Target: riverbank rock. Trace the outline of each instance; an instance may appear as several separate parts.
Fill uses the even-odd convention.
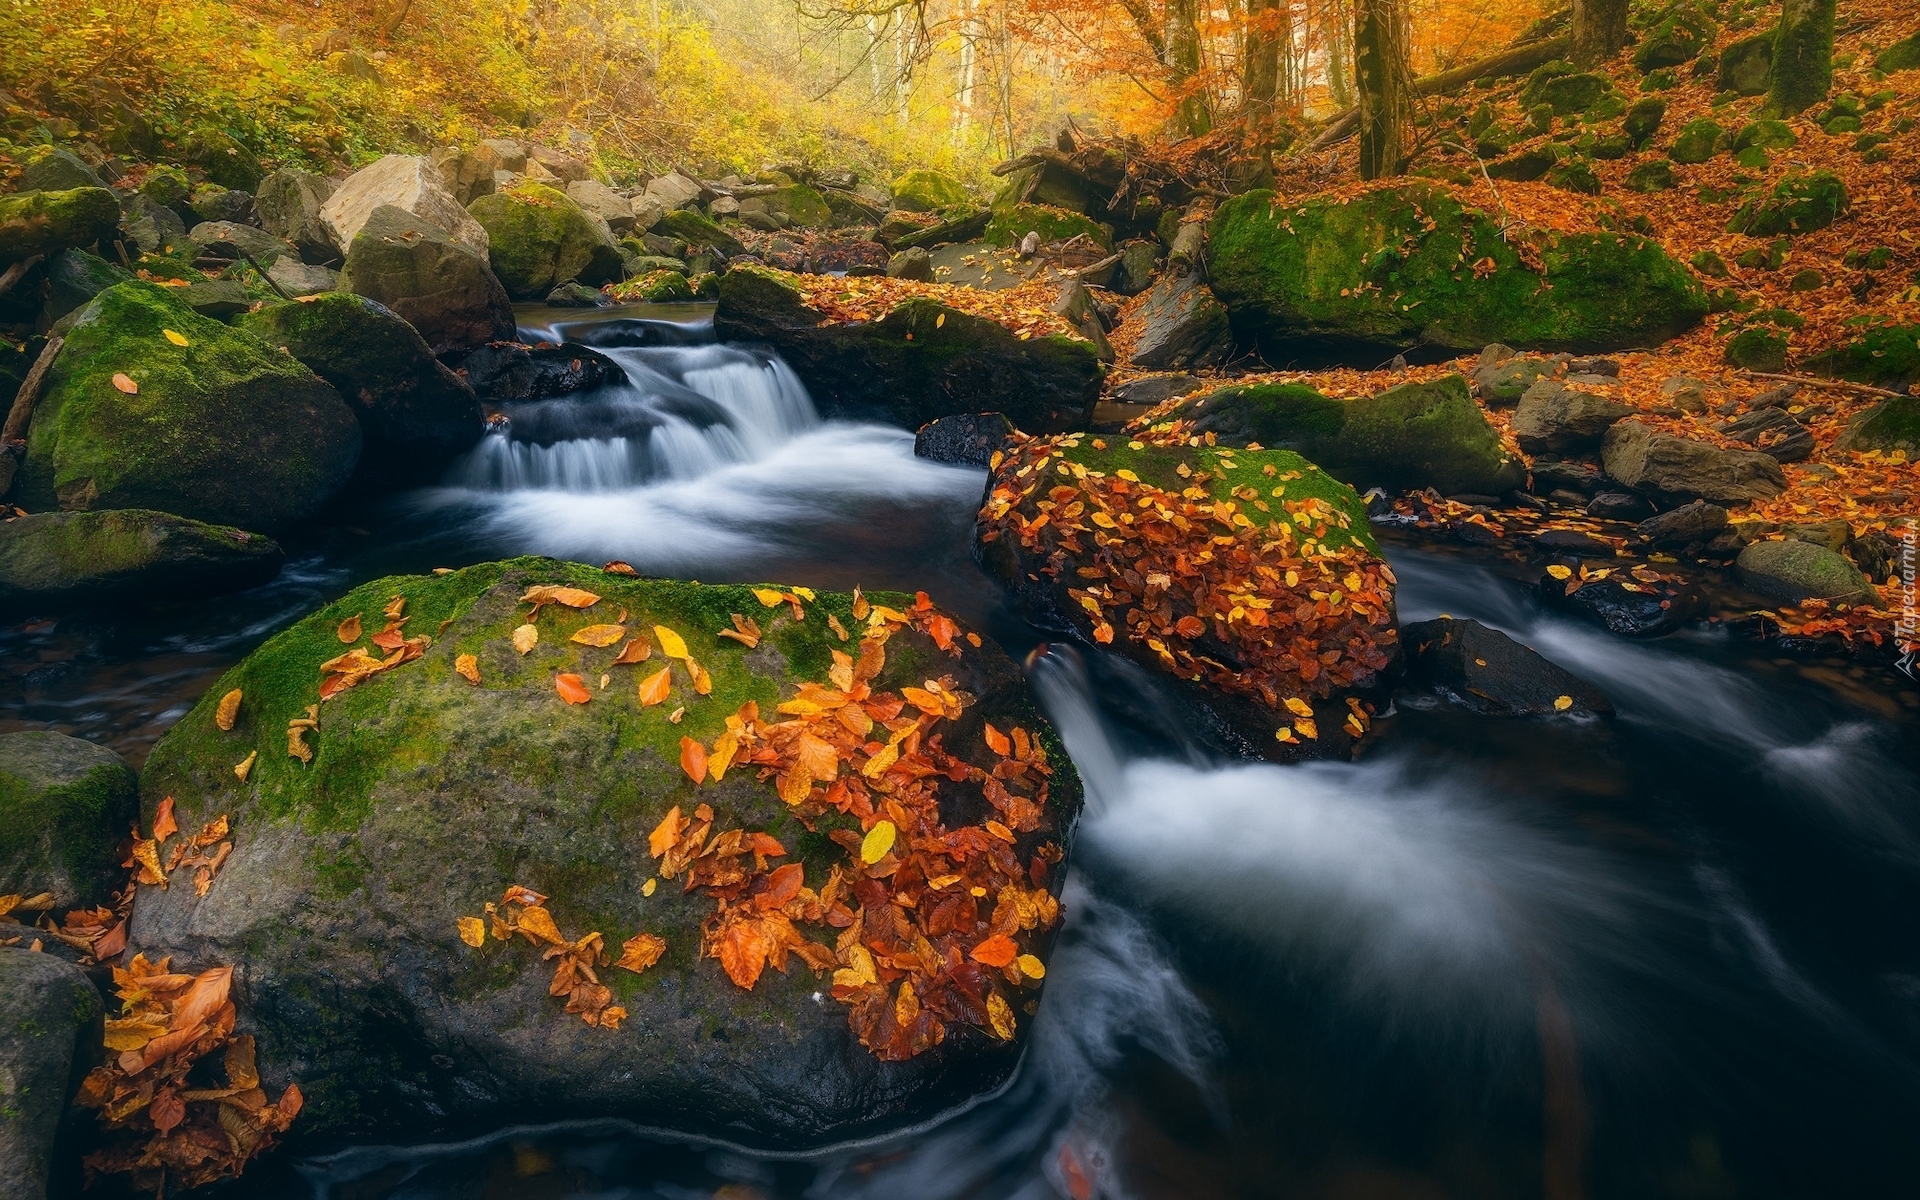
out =
[[[1853,604],[1877,604],[1880,598],[1865,577],[1851,561],[1833,549],[1795,538],[1778,541],[1756,541],[1742,549],[1735,563],[1736,574],[1744,584],[1770,597],[1793,603],[1814,599]]]
[[[1920,398],[1907,396],[1886,400],[1863,413],[1845,430],[1836,444],[1838,449],[1852,451],[1905,449],[1910,455],[1920,451]]]
[[[1637,411],[1630,406],[1602,395],[1569,386],[1554,380],[1543,379],[1530,387],[1522,397],[1513,415],[1511,428],[1522,450],[1531,454],[1545,453],[1558,454],[1590,450],[1597,447],[1608,428]]]
[[[1070,435],[1013,441],[993,475],[977,524],[975,553],[983,568],[1020,598],[1038,624],[1112,649],[1178,681],[1176,687],[1218,727],[1233,732],[1243,752],[1281,759],[1348,755],[1370,727],[1378,687],[1397,659],[1392,573],[1380,557],[1355,491],[1288,449],[1253,451],[1178,442],[1167,445]]]
[[[624,262],[610,233],[564,193],[539,184],[523,184],[509,191],[481,197],[468,210],[485,230],[491,247],[491,266],[511,297],[525,301],[543,298],[558,285],[576,281],[593,286],[621,279]]]
[[[393,206],[377,209],[360,228],[347,253],[341,288],[380,302],[413,326],[437,356],[467,351],[493,341],[512,340],[516,331],[511,300],[482,255],[453,240],[440,228]]]
[[[626,373],[612,360],[590,348],[573,343],[530,345],[514,342],[493,343],[474,351],[460,363],[460,373],[480,397],[493,402],[541,400],[626,381]]]
[[[0,524],[0,611],[68,605],[83,602],[205,594],[248,587],[274,577],[284,556],[274,540],[239,529],[210,525],[165,513],[139,509],[115,509],[95,512],[35,512]]]
[[[800,1150],[924,1119],[1003,1081],[1015,1067],[1057,918],[1063,837],[1080,805],[1072,766],[1029,700],[1021,671],[997,648],[916,599],[644,580],[552,560],[522,559],[433,576],[375,580],[278,635],[220,680],[152,752],[142,786],[176,798],[183,830],[228,813],[235,849],[203,898],[190,886],[140,889],[130,945],[183,967],[235,963],[242,1032],[254,1033],[270,1091],[298,1079],[305,1135],[402,1137],[524,1120],[608,1115],[753,1145]],[[323,688],[321,667],[381,628],[393,612],[396,666]],[[230,732],[215,723],[218,698],[236,688],[246,697]],[[244,783],[232,765],[259,752]]]
[[[79,968],[51,955],[17,947],[0,947],[0,1025],[8,1035],[0,1040],[0,1180],[0,1194],[12,1200],[46,1200],[50,1183],[59,1182],[62,1195],[79,1181],[58,1170],[52,1160],[56,1137],[68,1105],[98,1048],[104,1007],[97,989]]]
[[[1464,206],[1443,189],[1430,184],[1404,184],[1353,198],[1285,202],[1269,191],[1253,191],[1222,203],[1212,220],[1208,260],[1213,291],[1226,304],[1242,343],[1271,347],[1276,362],[1307,353],[1329,358],[1355,358],[1370,366],[1385,354],[1417,345],[1466,352],[1496,341],[1513,347],[1593,351],[1659,344],[1699,323],[1709,310],[1705,293],[1689,271],[1652,240],[1621,234],[1559,234],[1538,247],[1539,271],[1523,262],[1489,215]]]
[[[270,532],[311,516],[350,479],[361,453],[361,429],[337,393],[303,365],[248,334],[198,314],[171,289],[135,280],[104,291],[80,313],[53,363],[30,425],[27,456],[15,487],[26,507],[83,510],[126,508],[155,509],[205,522]]]
[[[1761,452],[1727,450],[1705,443],[1658,432],[1636,420],[1622,420],[1609,427],[1602,440],[1602,459],[1608,475],[1622,484],[1662,502],[1677,504],[1703,498],[1725,506],[1779,495],[1787,485],[1778,461]]]
[[[321,216],[322,209],[335,192],[335,184],[325,177],[290,168],[282,168],[271,173],[262,182],[254,198],[255,210],[266,232],[294,246],[303,261],[316,265],[339,260],[340,250],[331,227]]]
[[[1383,487],[1396,492],[1431,487],[1445,494],[1501,495],[1526,484],[1525,462],[1510,453],[1471,397],[1465,376],[1451,375],[1427,384],[1404,384],[1368,398],[1331,399],[1300,384],[1235,385],[1187,399],[1167,414],[1186,432],[1212,435],[1224,442],[1296,450],[1336,478],[1360,488]]]
[[[115,231],[121,218],[120,204],[111,190],[91,187],[49,192],[29,192],[0,196],[0,267],[36,255],[72,248],[88,249]]]
[[[927,298],[910,299],[876,320],[860,324],[835,323],[808,306],[786,275],[758,268],[739,267],[720,277],[715,329],[721,340],[763,343],[778,351],[806,384],[822,416],[877,419],[910,429],[955,413],[1000,411],[1022,429],[1044,432],[1086,427],[1103,373],[1092,344],[1056,334],[1022,339],[994,321],[962,313]]]
[[[1699,590],[1682,577],[1666,575],[1645,566],[1626,570],[1582,566],[1576,574],[1573,568],[1559,565],[1550,568],[1538,583],[1538,592],[1548,605],[1603,625],[1610,631],[1624,636],[1650,638],[1672,633],[1706,611],[1706,599]]]
[[[331,232],[335,246],[350,248],[364,227],[382,207],[395,207],[443,232],[456,243],[479,255],[485,263],[489,247],[487,231],[456,201],[441,174],[425,156],[388,155],[348,177],[321,206],[319,216]]]
[[[1613,715],[1613,707],[1602,690],[1570,673],[1503,633],[1485,626],[1475,620],[1443,617],[1402,627],[1408,679],[1442,690],[1450,700],[1474,712],[1489,716]]]
[[[1232,351],[1232,337],[1226,310],[1196,274],[1169,274],[1154,285],[1138,316],[1143,325],[1130,359],[1131,365],[1144,369],[1171,370],[1214,366],[1225,360]]]
[[[80,907],[106,902],[125,881],[119,847],[137,813],[137,781],[131,766],[107,748],[53,731],[0,732],[0,893],[28,897],[51,892],[56,907]]]
[[[240,325],[271,346],[282,347],[334,387],[358,418],[363,436],[362,472],[414,479],[431,473],[478,441],[484,431],[484,417],[472,387],[437,360],[417,331],[379,302],[349,293],[332,293],[301,303],[269,305],[240,319]]]
[[[252,257],[262,269],[268,268],[282,258],[297,258],[297,252],[291,244],[261,229],[228,221],[207,221],[194,226],[189,232],[189,238],[204,256],[238,260],[244,255]]]
[[[935,212],[949,207],[971,203],[971,199],[963,185],[948,175],[929,169],[919,169],[905,173],[894,181],[890,190],[892,208],[907,212]]]
[[[943,417],[922,427],[916,434],[914,450],[916,457],[949,464],[988,467],[994,454],[1002,449],[1016,430],[1003,414],[996,413],[977,413]]]

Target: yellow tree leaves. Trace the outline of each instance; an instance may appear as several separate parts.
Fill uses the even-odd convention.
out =
[[[538,643],[539,638],[537,626],[530,623],[524,623],[513,630],[511,636],[511,642],[517,653],[523,656],[533,650]]]
[[[897,829],[891,821],[883,819],[876,822],[861,841],[859,856],[862,863],[870,865],[880,862],[891,850],[897,835]]]
[[[575,632],[569,640],[572,642],[598,648],[603,648],[621,640],[626,634],[625,628],[617,624],[598,624],[586,626]]]
[[[656,625],[653,629],[653,635],[663,655],[669,658],[685,661],[688,657],[688,649],[682,637],[673,630],[664,626]]]
[[[242,691],[236,688],[223,695],[216,708],[215,719],[216,727],[224,732],[231,732],[236,724],[243,696]]]

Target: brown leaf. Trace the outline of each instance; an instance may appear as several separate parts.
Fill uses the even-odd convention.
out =
[[[175,803],[173,797],[165,796],[157,807],[153,828],[153,839],[156,843],[163,842],[179,830],[174,812]]]
[[[217,706],[215,716],[215,724],[222,732],[231,731],[235,726],[242,699],[242,691],[236,688],[225,694]]]
[[[649,933],[640,933],[623,943],[621,957],[614,965],[636,973],[643,972],[658,961],[666,948],[664,939]]]
[[[651,640],[644,634],[637,634],[623,645],[612,665],[629,665],[641,662],[650,657],[652,650]]]
[[[362,621],[360,616],[357,614],[342,621],[337,627],[336,634],[339,641],[344,644],[351,644],[358,641],[362,635]]]

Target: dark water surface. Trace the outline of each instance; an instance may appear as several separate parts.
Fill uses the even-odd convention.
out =
[[[1392,544],[1404,621],[1445,612],[1497,625],[1607,690],[1618,719],[1496,722],[1405,697],[1364,762],[1286,768],[1215,761],[1156,699],[1155,682],[1122,661],[1057,649],[1034,659],[1033,679],[1089,785],[1062,936],[1023,1070],[1000,1096],[887,1142],[788,1160],[675,1141],[620,1124],[520,1128],[460,1146],[361,1147],[318,1160],[263,1161],[234,1194],[348,1200],[1146,1197],[1672,1197],[1879,1197],[1920,1192],[1920,694],[1894,673],[1779,659],[1706,632],[1635,644],[1539,611],[1520,582],[1464,556]],[[816,420],[799,384],[776,361],[704,342],[698,327],[626,320],[586,331],[634,375],[635,386],[524,410],[436,487],[368,502],[296,545],[280,580],[236,597],[53,616],[0,629],[0,729],[54,727],[110,745],[137,762],[222,670],[281,627],[368,577],[537,552],[709,580],[923,589],[1021,654],[1041,643],[967,559],[983,473],[915,461],[905,432]]]

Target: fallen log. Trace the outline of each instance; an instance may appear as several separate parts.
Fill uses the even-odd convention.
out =
[[[969,241],[980,236],[985,230],[991,218],[991,210],[982,209],[963,217],[943,222],[894,240],[890,248],[896,251],[918,247],[930,249],[941,244]]]

